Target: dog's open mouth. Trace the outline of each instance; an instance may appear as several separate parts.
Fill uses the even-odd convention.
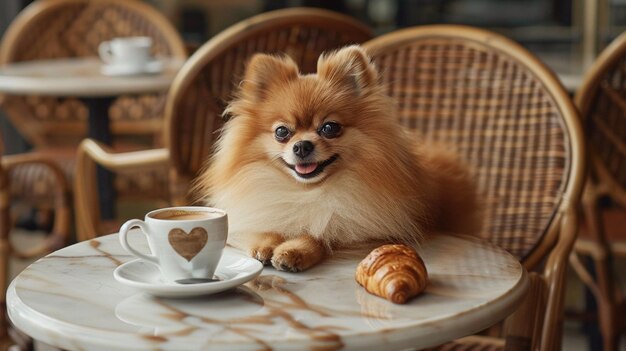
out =
[[[300,164],[292,165],[283,160],[283,162],[286,166],[295,171],[295,172],[299,177],[307,179],[313,178],[323,172],[325,168],[331,164],[340,157],[336,154],[325,160],[320,162],[312,163],[304,163]]]

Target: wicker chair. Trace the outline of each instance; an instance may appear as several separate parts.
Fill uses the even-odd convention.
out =
[[[10,156],[3,156],[0,165],[0,291],[3,291],[0,295],[0,349],[6,349],[7,345],[15,343],[28,343],[29,339],[24,337],[11,339],[9,335],[9,324],[6,313],[6,305],[5,294],[10,280],[9,271],[11,257],[19,259],[28,259],[38,257],[62,247],[67,243],[71,226],[71,214],[69,188],[62,170],[55,163],[32,153],[26,157],[22,156],[18,158]],[[10,204],[12,203],[9,189],[11,180],[10,173],[25,167],[36,167],[40,169],[39,173],[46,173],[54,182],[54,207],[55,217],[52,232],[40,246],[31,248],[25,251],[19,250],[12,245],[9,235],[11,227]],[[20,335],[15,330],[13,335]]]
[[[626,308],[623,292],[619,292],[611,264],[613,255],[626,256],[626,235],[623,224],[626,218],[626,80],[626,32],[613,41],[601,54],[586,74],[584,81],[575,98],[575,102],[580,111],[587,140],[590,170],[582,200],[585,227],[575,245],[576,254],[572,255],[572,264],[582,281],[588,286],[598,302],[598,311],[599,323],[605,350],[619,350],[619,332],[623,331]],[[591,275],[580,260],[578,254],[592,258],[595,274]],[[602,203],[608,198],[612,200],[614,207],[610,208]],[[619,224],[612,226],[604,225],[611,222]]]
[[[132,0],[37,0],[20,13],[7,30],[0,46],[0,65],[22,61],[74,57],[97,56],[99,42],[115,37],[128,36],[151,36],[154,43],[154,54],[184,59],[186,55],[183,43],[176,31],[158,11],[140,1]],[[48,158],[57,160],[71,181],[73,176],[76,147],[86,135],[87,125],[86,119],[87,109],[79,100],[71,98],[57,98],[37,96],[22,96],[0,95],[0,105],[12,123],[33,147],[33,151],[43,154]],[[141,149],[163,145],[160,140],[166,94],[152,94],[138,97],[119,97],[110,108],[111,124],[114,145],[124,144],[124,149]],[[50,190],[54,182],[37,168],[25,167],[12,174],[11,191],[16,197],[38,208],[49,208],[53,195]],[[121,177],[115,182],[119,195],[132,197],[146,180]],[[167,175],[162,172],[152,175],[148,182],[165,184]],[[158,190],[164,186],[150,186]]]
[[[364,44],[382,72],[382,79],[390,95],[397,101],[399,122],[406,127],[420,131],[426,139],[450,145],[471,165],[485,202],[485,225],[481,236],[506,249],[521,261],[531,275],[531,287],[528,299],[503,327],[508,346],[536,350],[560,350],[565,275],[569,256],[575,240],[577,225],[575,208],[581,192],[584,175],[583,139],[576,110],[555,76],[529,52],[510,40],[494,33],[469,27],[444,25],[412,28],[384,35]],[[494,336],[474,336],[436,348],[446,350],[494,350],[504,347],[505,340]]]
[[[322,52],[349,44],[363,42],[371,38],[371,32],[367,27],[348,17],[321,9],[296,8],[270,12],[258,15],[233,25],[203,45],[187,62],[177,76],[169,93],[166,108],[165,149],[114,155],[91,140],[84,141],[79,150],[78,175],[76,181],[76,194],[77,228],[79,239],[84,240],[106,232],[116,231],[119,227],[108,226],[100,221],[93,176],[96,162],[113,171],[135,171],[169,164],[171,203],[178,205],[191,203],[188,193],[190,181],[195,178],[211,151],[216,135],[215,131],[221,126],[223,110],[231,96],[236,83],[243,73],[246,61],[256,52],[287,53],[297,61],[304,72],[311,72],[315,70],[318,57]]]

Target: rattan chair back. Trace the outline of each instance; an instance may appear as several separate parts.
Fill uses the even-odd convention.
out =
[[[397,101],[399,122],[403,125],[419,131],[425,139],[443,143],[455,149],[471,166],[485,203],[485,223],[482,236],[506,249],[521,260],[530,270],[554,245],[558,236],[560,206],[567,201],[578,198],[582,180],[582,155],[576,111],[568,97],[552,73],[524,48],[499,35],[478,29],[460,26],[425,26],[399,31],[379,37],[365,44],[382,73],[382,79],[390,96]]]
[[[587,140],[591,174],[589,181],[593,183],[598,191],[608,194],[622,206],[626,206],[626,33],[623,33],[610,44],[599,56],[586,75],[583,84],[576,95],[575,100],[580,111]]]
[[[589,69],[574,99],[580,111],[587,144],[590,174],[586,186],[582,204],[585,225],[576,244],[576,255],[571,256],[571,264],[578,275],[595,297],[597,306],[599,328],[601,333],[604,350],[620,350],[620,340],[626,320],[621,317],[626,309],[626,297],[618,279],[619,273],[614,257],[626,255],[626,236],[620,226],[626,206],[626,33],[623,33],[604,49]],[[592,265],[584,264],[579,255],[592,260]],[[607,206],[606,198],[610,198],[615,206]]]
[[[247,61],[254,53],[263,52],[289,55],[299,64],[303,72],[315,72],[317,60],[322,52],[350,44],[365,42],[372,37],[372,33],[366,26],[344,15],[320,9],[295,8],[274,11],[258,15],[238,23],[225,30],[203,45],[186,63],[177,76],[171,88],[166,107],[166,146],[169,148],[172,166],[172,183],[171,190],[174,203],[187,203],[194,196],[188,197],[189,184],[198,174],[211,152],[213,144],[218,135],[217,130],[223,125],[222,113],[243,73]]]
[[[0,65],[22,61],[91,56],[98,56],[98,47],[101,42],[117,37],[136,36],[149,36],[153,39],[155,55],[185,58],[186,52],[182,41],[174,28],[157,10],[137,0],[38,0],[21,12],[8,28],[0,47]],[[3,96],[3,107],[12,122],[31,144],[38,146],[65,144],[75,145],[86,135],[86,122],[87,108],[76,99],[33,96],[26,97]],[[118,99],[110,109],[113,134],[161,134],[164,101],[164,95],[151,95],[134,98],[127,97]]]

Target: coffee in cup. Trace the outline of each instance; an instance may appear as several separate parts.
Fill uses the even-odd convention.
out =
[[[138,219],[132,219],[121,225],[119,237],[121,245],[130,253],[149,262],[153,263],[159,267],[163,280],[167,282],[174,282],[178,280],[194,278],[212,278],[220,259],[226,243],[228,228],[227,214],[222,210],[208,207],[194,206],[159,209],[148,213],[143,221]],[[128,242],[128,231],[134,227],[139,227],[147,237],[151,255],[144,254],[131,247]]]
[[[100,44],[98,49],[100,57],[105,64],[114,65],[140,67],[144,65],[152,60],[151,51],[153,43],[151,37],[122,37],[103,42]]]
[[[156,219],[167,220],[198,220],[203,219],[216,218],[220,215],[213,212],[199,211],[192,211],[176,209],[174,210],[164,210],[156,213],[152,216]]]

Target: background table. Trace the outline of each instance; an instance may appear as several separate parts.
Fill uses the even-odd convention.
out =
[[[116,97],[123,95],[142,94],[162,92],[168,89],[183,61],[163,58],[164,67],[163,71],[157,74],[152,74],[128,76],[106,76],[101,73],[102,62],[97,58],[77,58],[73,59],[38,60],[15,63],[0,67],[0,93],[16,95],[39,95],[61,97],[76,97],[86,104],[88,111],[88,137],[92,138],[107,144],[111,143],[109,108]],[[114,216],[113,211],[114,195],[111,175],[100,168],[98,174],[100,201],[100,207],[103,218],[110,218]]]
[[[420,348],[434,345],[482,330],[513,312],[528,288],[525,270],[513,257],[504,251],[478,239],[444,236],[433,239],[420,250],[430,273],[430,283],[425,293],[405,305],[396,305],[367,293],[353,280],[356,267],[364,252],[344,252],[303,273],[287,273],[266,268],[260,277],[234,290],[218,294],[188,299],[155,298],[116,282],[112,273],[117,266],[132,259],[119,245],[118,235],[114,234],[74,245],[58,251],[36,262],[21,273],[10,285],[7,295],[8,312],[11,319],[18,328],[36,339],[67,350],[111,350],[116,349],[151,350],[186,350],[232,348],[239,350],[275,349],[280,350],[325,349],[390,350],[408,347]],[[130,243],[147,250],[144,236],[133,232]]]

